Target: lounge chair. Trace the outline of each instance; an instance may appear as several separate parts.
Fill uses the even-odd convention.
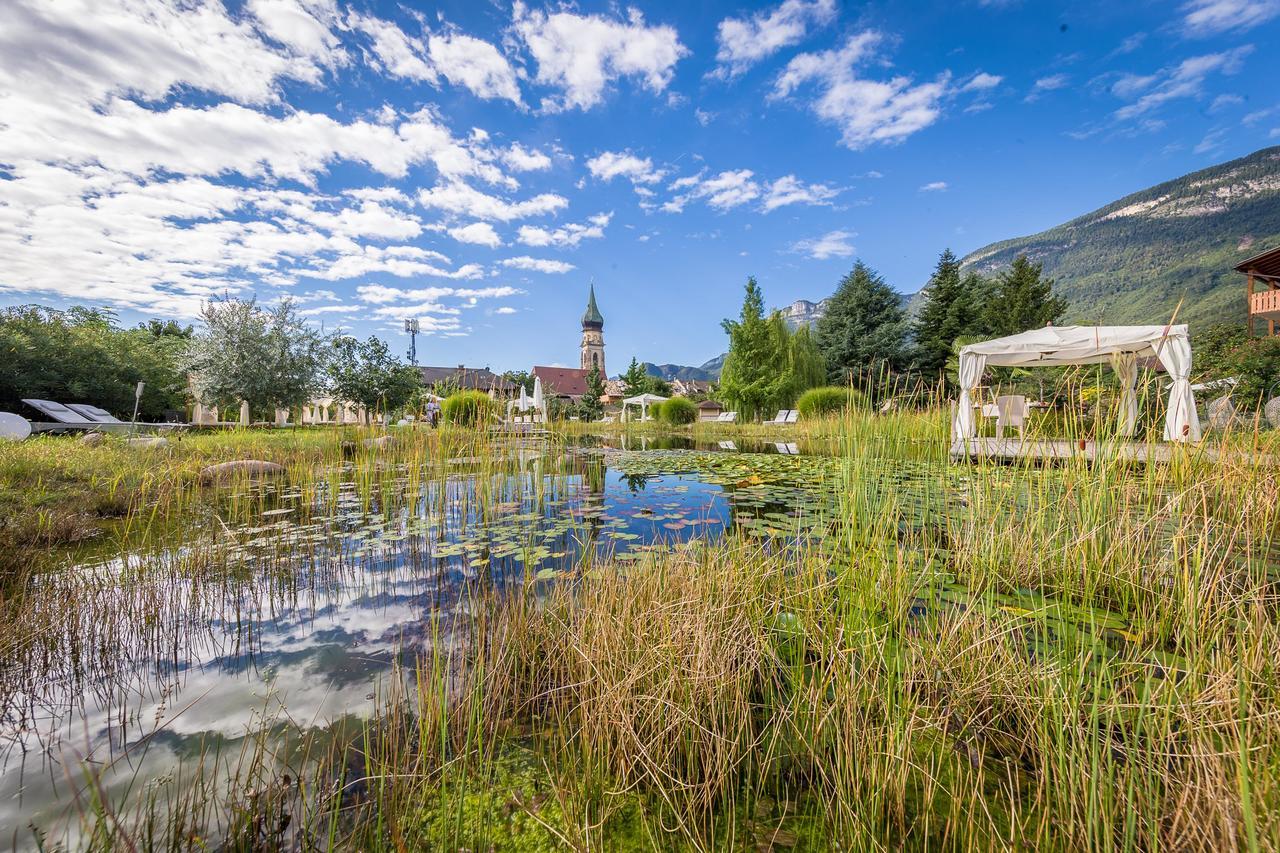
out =
[[[126,422],[120,420],[105,410],[97,407],[85,404],[67,404],[65,407],[83,415],[86,418],[97,423],[112,424],[126,424]]]
[[[23,399],[22,402],[36,410],[61,428],[86,429],[93,428],[102,422],[89,418],[65,405],[51,401],[36,399]]]
[[[729,411],[727,412],[723,412],[717,417],[716,422],[723,423],[736,423],[737,415],[737,411]]]
[[[1012,427],[1017,430],[1020,437],[1024,435],[1025,421],[1029,411],[1026,397],[1018,395],[1009,395],[997,398],[996,403],[997,416],[996,427],[996,438],[1003,438],[1005,427]]]
[[[778,411],[774,418],[763,422],[764,425],[771,425],[786,424],[790,410],[778,410]]]
[[[787,415],[785,423],[790,424],[794,424],[798,422],[799,413],[798,410],[790,410]]]

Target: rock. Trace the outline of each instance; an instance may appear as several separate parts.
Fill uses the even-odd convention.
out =
[[[79,438],[79,443],[88,447],[96,447],[101,445],[106,439],[106,435],[102,432],[87,432]]]
[[[253,478],[278,475],[283,474],[285,470],[283,466],[272,462],[260,460],[241,460],[221,463],[206,467],[201,471],[200,478],[202,482],[207,483],[217,482],[238,477],[248,477]]]
[[[132,447],[147,448],[160,448],[167,447],[169,443],[167,438],[155,436],[134,436],[126,439],[126,444]]]
[[[1238,425],[1239,419],[1235,405],[1230,395],[1225,395],[1210,402],[1207,408],[1208,421],[1211,428],[1217,430],[1226,430]]]
[[[363,440],[363,447],[371,449],[383,449],[390,445],[393,436],[387,435]]]
[[[1265,405],[1264,410],[1264,416],[1273,429],[1280,429],[1280,397],[1270,399]]]

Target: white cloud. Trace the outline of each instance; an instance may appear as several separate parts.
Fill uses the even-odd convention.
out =
[[[511,170],[520,172],[533,171],[543,171],[551,168],[552,162],[548,156],[540,151],[525,148],[519,143],[514,143],[501,153],[501,159]]]
[[[1146,76],[1126,75],[1112,86],[1112,92],[1123,99],[1137,98],[1132,103],[1115,111],[1115,117],[1123,121],[1139,117],[1156,109],[1173,100],[1198,97],[1203,94],[1206,79],[1213,74],[1231,75],[1240,72],[1245,59],[1254,51],[1250,44],[1226,51],[1189,58],[1176,65],[1164,68],[1154,74]]]
[[[990,90],[1000,85],[1004,81],[1002,76],[994,75],[984,72],[979,72],[974,75],[960,87],[960,91],[967,92],[978,91],[978,92]]]
[[[565,262],[556,260],[535,258],[528,256],[519,256],[504,260],[500,262],[503,267],[540,272],[550,274],[560,274],[567,273],[575,269],[575,265]]]
[[[835,0],[786,0],[782,4],[768,12],[761,11],[746,19],[726,18],[719,23],[717,35],[718,48],[716,76],[729,78],[742,74],[753,65],[786,47],[799,43],[806,35],[810,24],[817,26],[827,25],[836,18]]]
[[[604,152],[586,162],[589,172],[596,178],[607,182],[617,177],[623,177],[639,184],[647,184],[659,182],[665,173],[655,169],[650,158],[640,158],[628,152]]]
[[[774,181],[766,190],[762,206],[764,211],[768,212],[780,207],[792,204],[826,205],[841,191],[822,184],[806,184],[793,175],[788,175]]]
[[[651,92],[660,93],[670,84],[676,63],[688,52],[671,26],[648,26],[639,10],[630,9],[626,21],[595,15],[581,15],[566,11],[529,10],[520,0],[513,7],[514,29],[536,63],[535,82],[561,90],[559,96],[542,100],[543,109],[557,110],[576,108],[588,109],[602,102],[609,84],[621,77],[637,78]]]
[[[436,70],[453,84],[463,86],[479,97],[487,99],[502,98],[520,106],[522,101],[515,70],[503,55],[489,42],[459,33],[430,34],[427,45],[430,58]]]
[[[484,222],[477,222],[464,226],[449,228],[447,232],[452,238],[460,242],[486,246],[492,248],[502,246],[502,241],[493,226]]]
[[[425,47],[421,39],[412,37],[403,32],[395,23],[371,16],[354,13],[348,16],[348,24],[371,39],[373,55],[369,63],[386,75],[413,80],[435,83],[438,79],[437,71],[424,59]]]
[[[1070,76],[1062,72],[1037,79],[1026,97],[1026,102],[1033,102],[1039,99],[1044,93],[1059,90],[1066,87],[1070,81]]]
[[[1280,16],[1280,0],[1192,0],[1182,6],[1184,31],[1190,36],[1199,37],[1216,35],[1224,32],[1250,29]]]
[[[543,193],[523,201],[511,202],[482,192],[462,182],[447,182],[419,192],[418,199],[423,206],[480,220],[506,222],[555,212],[567,206],[568,202],[563,196],[551,193]]]
[[[948,188],[947,182],[943,181],[934,181],[923,185],[919,188],[919,192],[945,192]]]
[[[850,241],[856,235],[850,231],[836,230],[827,233],[820,237],[798,241],[791,246],[791,251],[808,255],[812,259],[823,260],[835,257],[850,257],[857,251]]]
[[[496,315],[512,315],[519,312],[516,308],[509,306],[502,306],[497,308],[492,312]]]
[[[816,53],[804,53],[793,58],[775,81],[773,98],[788,97],[810,83],[820,92],[810,106],[817,116],[841,127],[843,144],[856,151],[874,144],[898,142],[931,125],[940,117],[943,100],[950,94],[950,74],[945,72],[933,81],[917,84],[907,77],[899,75],[884,82],[860,78],[856,66],[868,64],[874,59],[873,51],[884,39],[878,32],[866,31],[850,37],[842,48]]]
[[[604,237],[604,230],[613,215],[601,213],[589,218],[588,223],[569,223],[553,229],[524,225],[519,228],[517,240],[526,245],[536,247],[576,247],[583,239],[596,239]]]

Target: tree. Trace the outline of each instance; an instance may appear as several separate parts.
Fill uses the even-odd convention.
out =
[[[907,325],[901,298],[871,269],[859,261],[841,281],[817,327],[816,339],[825,359],[830,380],[838,384],[853,382],[865,386],[874,385],[886,370],[897,370],[906,366],[906,339]]]
[[[801,391],[823,382],[826,364],[807,330],[791,333],[779,311],[765,317],[763,297],[755,278],[748,278],[743,304],[738,320],[725,319],[722,325],[731,340],[721,375],[719,395],[730,408],[739,412],[745,420],[791,406]]]
[[[586,421],[598,420],[603,414],[603,406],[601,398],[605,392],[605,384],[598,365],[593,365],[590,369],[587,376],[587,391],[579,401],[579,416]]]
[[[331,389],[335,396],[344,401],[361,404],[369,411],[391,412],[407,404],[421,384],[421,374],[416,368],[404,364],[390,352],[386,343],[373,335],[363,342],[348,336],[336,336],[332,341],[332,349],[325,370]]]
[[[1019,255],[1008,270],[1003,271],[994,282],[983,312],[984,331],[994,336],[1011,335],[1057,322],[1066,311],[1068,301],[1052,294],[1054,281],[1042,277],[1043,264],[1031,262],[1026,255]]]
[[[124,419],[132,416],[137,382],[146,383],[139,407],[140,420],[160,420],[168,410],[182,410],[186,403],[186,379],[178,364],[190,331],[175,324],[153,321],[133,329],[121,329],[110,311],[76,306],[63,311],[31,305],[0,309],[0,410],[23,412],[22,398],[47,399],[65,403],[84,403],[99,406]]]
[[[502,378],[516,386],[516,392],[518,393],[519,387],[523,387],[527,393],[532,394],[535,383],[535,378],[530,371],[507,371],[502,374]]]
[[[983,279],[974,272],[962,276],[959,261],[948,248],[942,254],[924,292],[924,303],[913,326],[916,349],[914,356],[916,367],[929,377],[936,377],[943,372],[954,341],[961,337],[979,332],[981,300],[985,286]]]
[[[269,311],[259,308],[255,300],[225,299],[205,304],[201,313],[206,328],[194,336],[184,359],[184,367],[190,373],[194,390],[199,399],[207,404],[227,405],[247,400],[252,410],[262,412],[301,405],[313,397],[321,385],[321,375],[327,348],[322,337],[298,315],[290,299],[286,299]]]

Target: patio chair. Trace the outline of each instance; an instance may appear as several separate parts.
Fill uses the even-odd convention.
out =
[[[789,414],[789,410],[782,409],[784,410],[779,410],[773,419],[763,422],[764,425],[773,425],[784,424],[787,422],[787,418]]]
[[[736,411],[722,412],[719,421],[726,423],[736,423],[738,412]]]
[[[789,410],[786,418],[785,423],[790,424],[794,424],[798,422],[799,412],[798,410]]]
[[[1014,427],[1021,438],[1024,434],[1024,427],[1029,410],[1026,398],[1020,395],[999,396],[996,401],[997,418],[996,423],[996,438],[1003,438],[1005,427]]]

